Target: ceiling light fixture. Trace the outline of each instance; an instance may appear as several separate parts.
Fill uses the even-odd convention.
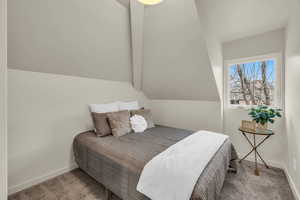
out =
[[[138,0],[139,2],[145,5],[155,5],[160,3],[164,0]]]

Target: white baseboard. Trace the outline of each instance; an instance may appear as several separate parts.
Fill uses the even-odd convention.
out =
[[[285,164],[281,163],[277,161],[266,160],[266,161],[269,166],[279,168],[283,170],[287,178],[289,184],[291,188],[293,194],[295,198],[295,200],[300,200],[300,194],[292,178],[289,173],[288,169]],[[250,156],[245,160],[254,162],[254,157],[252,156]],[[263,164],[259,159],[258,158],[258,163]]]
[[[284,163],[278,161],[270,160],[265,160],[265,161],[270,167],[281,168],[279,169],[284,169],[285,167]],[[255,160],[254,156],[250,155],[245,159],[245,160],[249,161],[254,162]],[[263,162],[258,158],[257,157],[257,162],[261,164],[263,164]],[[239,158],[241,158],[243,157],[239,154],[238,153]]]
[[[74,169],[78,168],[77,164],[73,163],[74,164],[70,164],[70,166],[65,167],[61,169],[60,169],[50,172],[49,173],[39,177],[33,178],[24,182],[14,186],[10,186],[8,189],[8,194],[10,195],[18,192],[28,188],[32,186],[36,185],[48,180],[56,177],[63,174],[73,170]]]
[[[295,198],[295,200],[300,200],[300,197],[299,193],[300,194],[292,178],[289,173],[289,171],[287,167],[284,167],[283,169],[287,178],[292,191]]]

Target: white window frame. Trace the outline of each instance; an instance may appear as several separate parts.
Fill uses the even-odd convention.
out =
[[[237,64],[249,63],[253,62],[270,60],[274,60],[275,62],[275,90],[274,103],[271,107],[281,108],[282,109],[284,108],[283,103],[283,94],[284,83],[283,79],[284,75],[284,66],[282,61],[283,59],[283,53],[274,53],[270,54],[251,57],[242,58],[229,60],[225,60],[224,65],[223,75],[224,85],[224,89],[223,93],[224,99],[224,107],[229,108],[235,108],[248,109],[252,107],[256,107],[256,105],[236,105],[230,104],[230,98],[229,77],[229,70],[230,66]]]

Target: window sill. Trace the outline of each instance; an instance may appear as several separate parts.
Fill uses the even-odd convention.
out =
[[[227,105],[227,109],[238,110],[250,110],[251,108],[255,108],[259,105]],[[285,110],[281,107],[283,106],[267,106],[272,108],[281,109],[283,111]]]

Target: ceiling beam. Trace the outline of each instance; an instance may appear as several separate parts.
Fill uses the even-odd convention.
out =
[[[117,0],[119,3],[126,7],[129,7],[130,3],[130,0]]]
[[[130,0],[130,11],[131,33],[131,40],[132,62],[132,71],[133,75],[132,82],[135,89],[140,90],[142,89],[142,78],[143,58],[144,48],[143,44],[144,40],[144,5],[140,3],[136,0]]]

